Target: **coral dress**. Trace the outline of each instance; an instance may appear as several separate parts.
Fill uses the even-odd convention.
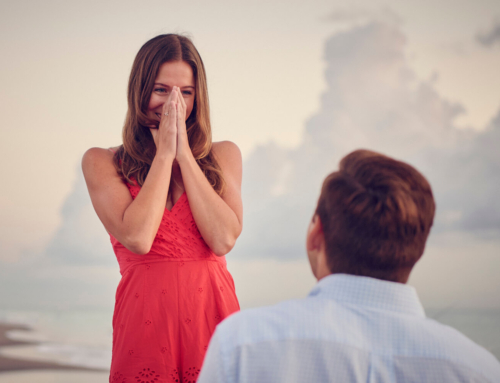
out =
[[[122,277],[117,289],[113,323],[113,343],[110,382],[133,383],[196,382],[210,338],[217,324],[228,315],[239,310],[233,279],[227,269],[225,257],[217,257],[206,244],[199,232],[192,215],[186,193],[184,193],[170,211],[166,208],[150,252],[145,255],[137,255],[128,250],[111,235],[111,241],[119,264]],[[140,190],[139,186],[127,185],[134,200]]]

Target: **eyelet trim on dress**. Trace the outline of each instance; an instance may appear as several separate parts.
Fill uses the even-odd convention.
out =
[[[195,383],[198,376],[201,370],[195,367],[190,367],[184,372],[183,377],[183,383]]]
[[[149,369],[151,368],[143,368],[143,370],[138,372],[138,374],[135,378],[137,383],[154,383],[159,381],[160,375],[155,372],[156,371]]]
[[[114,383],[126,383],[127,381],[123,374],[119,373],[120,372],[115,372],[112,377],[111,382]]]

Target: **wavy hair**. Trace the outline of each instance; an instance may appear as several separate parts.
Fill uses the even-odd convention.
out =
[[[202,59],[191,40],[185,36],[174,34],[164,34],[151,39],[142,46],[133,63],[128,86],[128,109],[122,135],[123,143],[116,152],[113,158],[115,168],[125,182],[142,186],[145,181],[156,152],[156,146],[148,126],[153,122],[146,116],[147,109],[158,72],[162,64],[173,61],[183,61],[191,66],[195,82],[195,97],[193,109],[186,122],[186,126],[189,143],[193,155],[204,174],[216,192],[221,196],[225,186],[222,171],[212,150],[212,137],[209,110],[209,105],[206,75]]]

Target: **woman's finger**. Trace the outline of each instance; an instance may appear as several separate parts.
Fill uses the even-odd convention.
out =
[[[168,95],[167,102],[165,103],[169,104],[171,104],[169,103],[173,100],[175,87],[173,87],[170,92],[169,97]]]
[[[170,116],[172,112],[175,108],[175,101],[170,101],[164,103],[162,111],[162,120],[168,121],[168,117]]]
[[[177,125],[178,127],[182,127],[182,113],[181,109],[182,107],[181,103],[178,103],[177,106],[177,111],[176,109],[177,115]]]
[[[176,109],[177,104],[175,101],[171,101],[169,111],[169,116],[168,116],[171,120],[171,121],[175,122],[177,118],[177,107]]]
[[[176,104],[175,103],[177,99],[177,95],[175,90],[175,86],[173,88],[169,95],[167,100],[163,105],[162,110],[162,114],[161,118],[162,120],[167,117],[168,117],[170,112],[173,108],[172,106],[173,104],[172,103]]]
[[[187,107],[186,103],[182,94],[179,88],[178,89],[178,98],[180,99],[181,107],[182,105],[182,110],[184,113],[185,114]]]
[[[161,118],[162,120],[166,117],[167,117],[169,112],[169,108],[170,102],[165,102],[163,105],[162,110],[162,114]]]

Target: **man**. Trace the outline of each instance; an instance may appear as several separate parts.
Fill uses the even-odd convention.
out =
[[[500,382],[500,364],[494,356],[455,330],[426,318],[414,288],[406,284],[412,269],[421,256],[434,219],[435,205],[430,185],[424,177],[410,165],[373,152],[358,149],[341,160],[339,171],[329,175],[324,182],[315,213],[307,233],[307,252],[312,270],[319,282],[306,299],[287,301],[271,307],[248,310],[232,315],[218,326],[212,338],[198,382],[246,382],[440,382]]]

